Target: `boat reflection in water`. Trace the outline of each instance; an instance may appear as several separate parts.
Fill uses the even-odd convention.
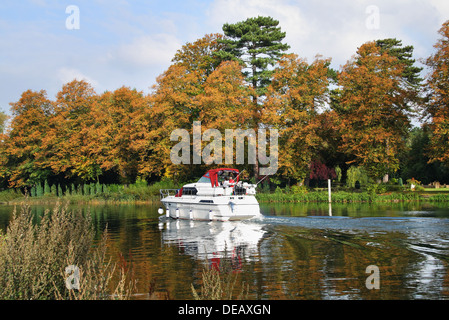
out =
[[[233,265],[236,263],[240,264],[242,260],[250,261],[259,255],[258,245],[266,233],[263,229],[264,224],[249,221],[229,221],[225,222],[213,221],[204,221],[184,220],[161,217],[159,227],[162,233],[162,239],[164,244],[174,244],[183,249],[185,253],[192,256],[197,259],[206,261],[208,260],[213,262],[226,257],[231,258]]]

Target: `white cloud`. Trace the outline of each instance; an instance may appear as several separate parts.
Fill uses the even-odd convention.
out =
[[[81,29],[73,31],[65,30],[65,6],[53,0],[31,0],[26,13],[20,4],[11,4],[12,12],[3,11],[4,16],[0,15],[0,110],[8,110],[8,102],[17,100],[25,89],[47,90],[51,98],[61,87],[61,83],[67,83],[75,78],[88,80],[100,93],[104,90],[114,90],[123,85],[145,90],[156,82],[156,77],[168,68],[175,53],[187,41],[191,42],[209,33],[222,32],[223,23],[233,23],[259,15],[272,17],[278,20],[282,29],[287,35],[285,40],[291,47],[290,51],[310,61],[318,54],[332,58],[334,68],[338,68],[348,60],[364,42],[393,36],[403,41],[403,45],[414,45],[416,59],[425,58],[433,52],[433,46],[439,37],[437,32],[443,22],[449,18],[449,1],[443,0],[338,0],[212,0],[207,6],[201,1],[194,0],[176,4],[122,1],[112,4],[105,0],[79,3],[81,14]],[[379,30],[366,28],[366,8],[371,5],[378,6],[380,14]],[[13,15],[20,11],[20,16]]]
[[[333,66],[337,68],[346,63],[362,44],[366,42],[384,38],[393,37],[402,40],[404,45],[413,45],[415,49],[415,57],[420,58],[429,55],[436,40],[437,36],[436,32],[444,21],[449,18],[449,1],[437,0],[424,1],[416,0],[365,0],[361,1],[345,0],[316,0],[312,1],[270,0],[257,1],[253,0],[215,0],[207,12],[210,24],[221,31],[221,25],[226,22],[232,23],[244,20],[259,15],[270,16],[280,21],[280,26],[287,34],[285,42],[291,45],[290,51],[310,60],[317,54],[332,58]],[[379,28],[367,28],[367,21],[370,17],[371,12],[367,12],[368,6],[376,6],[379,10]]]
[[[181,43],[173,34],[155,34],[153,35],[146,35],[136,38],[130,43],[121,45],[116,51],[111,53],[110,55],[114,61],[119,63],[122,62],[128,65],[139,67],[148,67],[148,66],[164,64],[167,68],[176,51],[181,47]]]
[[[86,81],[94,87],[98,85],[98,82],[88,76],[85,75],[77,69],[68,67],[61,67],[57,72],[58,79],[60,80],[62,84],[65,84],[74,80],[74,79],[79,80],[84,80]]]

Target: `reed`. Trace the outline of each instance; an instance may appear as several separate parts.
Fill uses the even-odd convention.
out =
[[[42,217],[33,215],[30,207],[26,204],[22,204],[19,210],[14,210],[13,217],[5,233],[1,233],[0,240],[0,293],[0,300],[40,300],[63,299],[89,300],[106,299],[129,299],[135,288],[135,281],[132,277],[132,272],[125,270],[106,258],[107,228],[104,232],[101,241],[95,241],[93,225],[89,214],[84,215],[79,211],[69,211],[66,206],[56,205],[52,211],[47,210]],[[66,285],[66,281],[69,275],[65,273],[67,266],[76,266],[79,270],[79,289],[69,289]]]
[[[248,300],[249,286],[240,280],[240,274],[233,269],[229,259],[225,254],[225,258],[219,259],[219,263],[211,265],[209,262],[202,272],[202,281],[199,293],[191,283],[192,294],[195,300]]]

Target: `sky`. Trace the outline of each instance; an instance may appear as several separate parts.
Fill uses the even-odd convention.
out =
[[[414,49],[414,58],[419,61],[428,57],[434,52],[433,46],[439,38],[438,30],[449,17],[449,1],[444,0],[213,0],[151,1],[135,0],[1,0],[0,5],[0,111],[10,114],[9,103],[18,101],[25,90],[46,90],[48,97],[53,100],[63,85],[75,79],[88,81],[98,93],[114,90],[124,86],[148,93],[158,77],[168,68],[175,53],[187,42],[193,42],[209,33],[222,33],[223,23],[234,23],[258,16],[270,16],[279,21],[279,25],[286,34],[285,42],[291,46],[289,53],[294,53],[310,62],[318,55],[332,59],[332,67],[338,69],[348,61],[363,43],[379,39],[396,38],[402,41],[403,45],[412,45]]]

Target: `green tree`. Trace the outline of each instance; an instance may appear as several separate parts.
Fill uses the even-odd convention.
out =
[[[89,184],[85,183],[84,182],[83,189],[83,194],[85,195],[89,195],[90,193],[90,188]]]
[[[274,66],[283,54],[290,46],[282,42],[286,34],[282,32],[278,21],[270,17],[265,17],[259,16],[255,18],[248,18],[247,20],[233,24],[224,24],[222,28],[226,37],[219,41],[227,46],[216,54],[223,60],[232,60],[236,59],[242,63],[247,69],[243,71],[247,80],[259,96],[266,93],[266,88],[271,82],[273,70],[269,68]]]
[[[223,60],[237,60],[244,66],[243,73],[247,81],[251,86],[253,90],[252,100],[253,108],[252,120],[247,125],[256,131],[260,126],[260,122],[262,115],[261,100],[257,98],[265,95],[271,82],[274,71],[273,68],[279,60],[290,47],[289,45],[282,42],[285,37],[286,33],[281,31],[279,26],[279,22],[271,17],[258,16],[233,24],[224,24],[222,28],[226,37],[218,42],[225,44],[225,48],[215,54]],[[258,176],[258,161],[254,166],[254,174],[257,179]]]
[[[411,85],[419,86],[423,79],[419,76],[423,68],[417,67],[415,64],[416,60],[412,59],[414,47],[409,45],[410,46],[402,46],[402,41],[397,39],[391,38],[387,39],[379,40],[376,41],[376,45],[381,48],[381,53],[386,52],[390,55],[398,58],[398,63],[405,65],[402,74],[404,80]]]
[[[440,162],[435,160],[431,162],[428,153],[432,135],[432,133],[428,125],[424,125],[423,127],[415,127],[410,131],[406,141],[407,149],[400,155],[400,174],[403,180],[405,181],[412,178],[416,179],[424,184],[428,184],[435,181],[438,181],[442,183],[449,183],[449,169]]]
[[[362,185],[367,185],[369,181],[369,178],[364,168],[363,167],[355,166],[351,166],[347,171],[346,185],[351,188],[355,188],[357,181]]]

